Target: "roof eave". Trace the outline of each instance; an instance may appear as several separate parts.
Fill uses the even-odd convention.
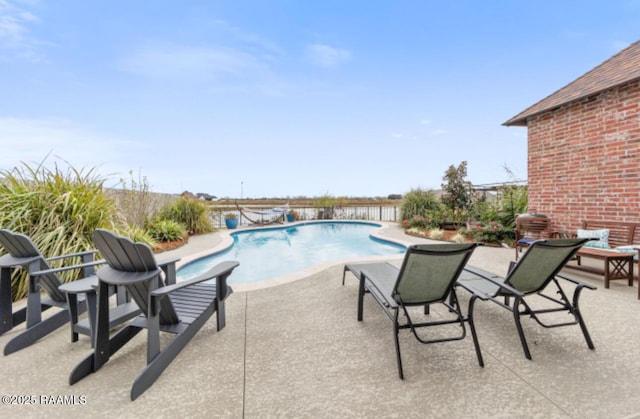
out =
[[[523,117],[517,118],[519,117],[515,117],[503,123],[502,125],[507,127],[512,126],[527,126],[527,118],[529,117]]]

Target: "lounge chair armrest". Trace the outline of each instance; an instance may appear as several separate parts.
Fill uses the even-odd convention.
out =
[[[195,278],[175,284],[166,286],[156,289],[151,292],[151,296],[159,296],[166,295],[176,290],[196,284],[205,281],[220,277],[228,276],[240,263],[236,261],[224,261],[211,268],[211,269]]]
[[[388,308],[393,308],[399,306],[395,299],[390,295],[389,290],[384,290],[376,280],[374,275],[370,274],[364,269],[360,273],[361,277],[360,280],[366,281],[367,287],[374,298],[378,299],[379,303],[383,305]]]
[[[475,288],[467,286],[464,282],[457,282],[455,285],[460,286],[469,292],[473,294],[479,298],[484,301],[489,300],[491,297],[487,294]]]
[[[496,275],[490,276],[484,271],[467,266],[463,269],[483,279],[488,281],[492,283],[509,292],[515,296],[524,296],[524,294],[518,290],[503,282],[496,280],[496,278],[504,279]],[[469,289],[466,286],[465,289]]]
[[[597,290],[597,287],[579,280],[568,276],[557,274],[556,277],[563,279],[580,286],[586,288],[593,290]]]
[[[45,275],[51,273],[55,273],[78,269],[83,269],[88,267],[92,267],[106,263],[104,259],[76,265],[66,266],[39,271],[31,273],[32,276],[40,276]]]
[[[98,251],[94,249],[91,250],[63,255],[46,258],[47,261],[52,261],[70,258],[76,257],[80,257],[90,255],[94,255],[99,252]]]

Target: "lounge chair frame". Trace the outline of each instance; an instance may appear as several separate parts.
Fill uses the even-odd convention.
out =
[[[469,311],[470,315],[463,316],[454,286],[457,279],[478,243],[458,244],[414,245],[408,248],[400,270],[388,263],[365,264],[350,264],[345,266],[344,274],[348,270],[359,278],[358,305],[357,321],[363,321],[363,302],[365,294],[370,294],[392,321],[398,372],[400,379],[404,379],[399,338],[399,330],[408,329],[420,343],[427,344],[461,340],[466,336],[465,322],[469,322],[475,350],[479,365],[485,366],[475,330],[472,307]],[[416,278],[414,269],[410,267],[414,258],[429,257],[458,256],[454,272],[449,272],[446,286],[436,295],[426,298],[413,299],[405,285],[410,281],[424,281],[428,283],[433,279],[427,275]],[[424,306],[424,313],[429,315],[430,305],[438,303],[442,304],[451,312],[455,314],[455,318],[442,320],[414,322],[407,307]],[[461,328],[460,334],[441,338],[430,339],[419,335],[417,329],[441,326],[457,323]]]
[[[474,309],[473,301],[477,299],[492,301],[501,307],[510,311],[513,315],[520,342],[526,358],[531,360],[532,356],[524,333],[521,321],[522,316],[530,317],[543,327],[552,328],[575,325],[579,325],[589,349],[594,350],[594,345],[579,307],[579,299],[582,291],[586,288],[595,291],[596,287],[573,278],[559,273],[566,263],[573,258],[587,239],[551,239],[536,241],[532,243],[518,262],[511,262],[506,278],[502,278],[490,272],[473,267],[467,266],[464,272],[458,280],[458,284],[473,294],[470,299],[470,310]],[[523,274],[519,271],[532,268],[524,266],[529,263],[537,263],[535,259],[537,251],[553,249],[559,252],[563,252],[554,267],[547,269],[541,266],[536,286],[525,290],[522,285],[518,285],[519,279]],[[566,311],[574,320],[549,323],[541,319],[541,315]],[[554,304],[552,308],[533,308],[531,304],[527,302],[527,296],[536,295]],[[566,281],[576,286],[570,299],[559,281]],[[550,295],[551,291],[555,291],[556,296]]]

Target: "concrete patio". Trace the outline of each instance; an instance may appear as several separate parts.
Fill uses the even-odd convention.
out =
[[[273,417],[465,417],[620,418],[640,416],[640,349],[639,304],[636,287],[628,287],[624,281],[613,282],[610,289],[604,289],[601,276],[566,269],[566,273],[597,286],[597,291],[584,290],[580,305],[597,350],[589,350],[578,326],[544,329],[531,320],[522,320],[534,360],[528,361],[523,354],[510,313],[487,301],[476,304],[476,324],[486,366],[478,367],[471,339],[434,345],[421,345],[406,331],[400,333],[405,376],[404,382],[397,375],[391,322],[370,297],[365,300],[364,322],[356,321],[357,280],[348,275],[345,287],[341,285],[344,260],[298,280],[263,289],[237,290],[227,301],[227,328],[217,333],[213,319],[204,327],[147,392],[134,402],[128,400],[131,384],[146,362],[145,333],[140,334],[99,371],[71,387],[67,381],[70,370],[91,349],[86,336],[71,344],[67,325],[31,347],[0,359],[2,405],[0,413],[3,417],[64,417],[84,415],[90,417],[203,417],[252,418]],[[515,254],[513,249],[479,247],[469,263],[502,275]],[[219,234],[193,238],[188,245],[170,252],[187,258],[221,243]],[[386,237],[417,243],[429,240],[408,237],[398,227],[385,230]],[[5,396],[36,396],[36,405],[7,405]],[[45,404],[41,396],[76,396],[76,404]],[[0,337],[2,347],[23,325]],[[432,311],[432,316],[446,315],[440,307]],[[459,292],[466,312],[467,293]]]

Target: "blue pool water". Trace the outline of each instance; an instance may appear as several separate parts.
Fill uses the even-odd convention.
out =
[[[370,236],[371,231],[381,226],[376,224],[353,222],[322,222],[301,224],[293,226],[251,230],[232,233],[234,244],[225,251],[191,262],[178,270],[178,280],[185,280],[199,275],[223,260],[238,260],[240,264],[229,278],[229,284],[238,284],[266,280],[293,273],[318,264],[340,259],[404,253],[405,247],[397,244],[376,239]]]

